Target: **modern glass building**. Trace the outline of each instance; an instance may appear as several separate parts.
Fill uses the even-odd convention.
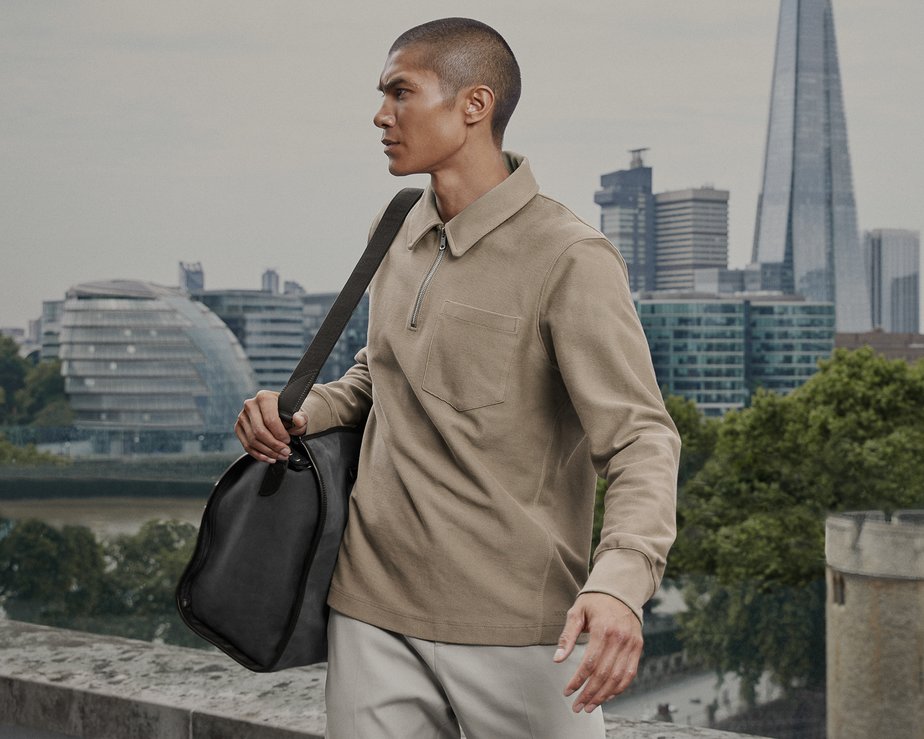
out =
[[[655,195],[655,222],[656,290],[694,290],[694,272],[699,269],[726,269],[728,262],[728,191],[704,187],[659,193]]]
[[[339,379],[354,363],[354,357],[359,350],[366,345],[368,332],[369,297],[367,292],[362,297],[334,348],[324,365],[317,379],[319,383],[329,382]],[[302,296],[304,316],[304,340],[306,346],[312,341],[337,297],[338,293],[323,293],[321,294],[306,294]]]
[[[596,192],[594,198],[596,203],[601,206],[601,218],[600,229],[617,248],[627,263],[631,291],[655,290],[655,201],[652,192],[652,168],[644,166],[641,154],[645,149],[631,150],[632,155],[631,168],[601,175],[601,189]]]
[[[279,391],[285,386],[304,351],[302,303],[298,296],[280,294],[258,290],[210,290],[193,292],[191,297],[205,305],[225,323],[241,344],[252,366],[260,389]]]
[[[871,290],[871,319],[874,328],[880,328],[888,332],[919,333],[920,289],[920,234],[916,231],[897,229],[877,229],[865,233],[864,243]]]
[[[829,303],[813,303],[798,297],[728,297],[713,295],[673,293],[642,295],[636,305],[648,341],[657,378],[663,392],[692,399],[707,416],[719,416],[730,410],[745,407],[755,389],[761,386],[784,394],[800,385],[817,370],[817,361],[830,355],[834,344],[834,305]]]
[[[868,288],[859,239],[831,0],[781,0],[762,185],[758,203],[753,253],[753,262],[774,267],[765,271],[763,289],[800,294],[815,302],[835,302],[838,331],[869,331]]]
[[[78,428],[139,432],[170,431],[229,435],[243,400],[254,392],[256,382],[241,346],[222,321],[202,304],[195,302],[178,290],[140,281],[114,280],[81,284],[69,289],[60,318],[60,356],[65,387]]]

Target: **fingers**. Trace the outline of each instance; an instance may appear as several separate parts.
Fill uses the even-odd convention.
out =
[[[636,674],[642,649],[642,640],[633,634],[622,630],[613,630],[604,634],[602,639],[595,644],[589,644],[581,665],[578,669],[578,675],[587,675],[583,688],[572,707],[573,712],[590,712],[603,703],[621,693],[630,685]]]
[[[245,401],[244,406],[235,424],[235,433],[246,452],[260,461],[271,463],[288,458],[290,451],[288,445],[290,437],[278,414],[277,393],[266,391],[259,391],[256,396]]]
[[[577,640],[584,628],[585,619],[582,609],[576,606],[572,606],[568,611],[566,615],[566,622],[558,642],[558,647],[552,659],[557,663],[561,662],[568,658],[572,652]],[[583,680],[574,687],[575,690],[583,681]]]
[[[292,425],[288,432],[292,436],[301,436],[306,433],[308,420],[304,412],[299,411],[294,414],[293,418]]]

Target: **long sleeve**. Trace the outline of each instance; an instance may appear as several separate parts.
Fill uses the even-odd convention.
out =
[[[364,422],[372,403],[372,384],[367,361],[367,348],[363,347],[354,357],[355,364],[338,380],[329,383],[314,385],[302,406],[308,418],[308,434],[314,434],[338,426],[359,426]]]
[[[591,457],[596,473],[607,482],[604,518],[599,546],[594,553],[592,571],[581,592],[608,593],[626,603],[641,620],[641,607],[656,591],[663,575],[667,553],[675,537],[676,484],[680,444],[678,433],[663,404],[651,362],[648,346],[629,291],[625,262],[610,242],[598,238],[576,242],[561,254],[546,279],[540,311],[539,331],[551,361],[556,365],[590,444]]]

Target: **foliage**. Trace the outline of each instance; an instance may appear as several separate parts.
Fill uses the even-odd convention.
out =
[[[676,426],[682,441],[681,457],[678,478],[678,490],[682,491],[686,483],[690,479],[701,469],[712,454],[716,443],[720,419],[706,418],[693,401],[679,396],[666,396],[665,405]]]
[[[735,670],[751,690],[762,669],[770,669],[782,686],[813,685],[823,678],[816,666],[823,663],[823,615],[824,519],[832,511],[915,507],[924,503],[924,467],[918,460],[924,444],[924,365],[887,360],[866,348],[852,352],[838,350],[805,385],[784,397],[758,390],[749,409],[728,414],[720,425],[712,456],[685,487],[678,512],[680,533],[669,564],[668,576],[688,575],[687,594],[690,611],[681,618],[682,635],[690,649],[718,670]]]
[[[40,521],[30,520],[15,522],[0,519],[0,603],[10,617],[51,625],[97,631],[150,640],[159,639],[173,643],[197,646],[203,645],[180,621],[174,602],[174,588],[194,548],[196,528],[190,524],[177,521],[148,521],[135,535],[121,536],[110,542],[99,542],[86,527],[66,526],[60,531]]]
[[[41,362],[30,369],[25,376],[23,387],[15,393],[15,408],[17,423],[43,426],[69,426],[73,421],[73,413],[66,399],[64,381],[59,360]]]
[[[12,418],[15,394],[25,385],[25,378],[30,366],[28,362],[19,356],[19,345],[10,337],[0,334],[0,424],[9,423]]]
[[[70,463],[70,461],[54,455],[38,451],[34,445],[17,446],[10,442],[4,435],[0,433],[0,465],[13,465],[34,467],[47,465],[60,466]]]

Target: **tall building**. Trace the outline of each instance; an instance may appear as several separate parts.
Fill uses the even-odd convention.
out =
[[[329,382],[339,379],[354,363],[355,354],[367,343],[369,302],[367,292],[361,299],[317,378],[317,382]],[[304,339],[306,348],[314,337],[337,297],[337,293],[324,293],[303,295]]]
[[[834,308],[832,303],[815,303],[798,296],[727,296],[662,292],[642,295],[637,302],[637,310],[648,341],[656,376],[663,391],[694,400],[706,416],[717,416],[746,406],[752,393],[760,386],[783,394],[798,387],[816,372],[818,360],[830,356],[834,345]]]
[[[200,262],[193,263],[179,262],[179,285],[181,290],[188,293],[204,289],[204,273],[202,265]]]
[[[694,286],[694,270],[710,268],[725,269],[728,263],[728,191],[705,187],[659,193],[655,195],[655,290],[692,290]]]
[[[811,301],[835,302],[838,331],[869,331],[868,290],[859,239],[831,0],[781,0],[761,194],[759,195],[752,261],[774,267],[767,271],[762,289],[801,294]]]
[[[914,333],[919,332],[920,288],[920,234],[916,231],[896,229],[877,229],[865,233],[864,242],[866,261],[869,271],[871,303],[871,319],[874,328],[880,328],[887,332]]]
[[[285,386],[304,351],[303,332],[302,301],[298,296],[280,294],[258,290],[210,290],[194,293],[192,297],[203,304],[220,317],[240,342],[253,368],[259,388],[278,391]]]
[[[630,169],[612,172],[601,176],[601,189],[596,192],[594,198],[596,203],[601,206],[601,216],[600,229],[617,248],[627,263],[631,291],[655,290],[655,203],[652,191],[652,168],[644,165],[641,154],[648,149],[635,149],[630,152],[632,156]]]
[[[39,320],[40,326],[40,356],[41,360],[57,359],[59,355],[61,320],[64,309],[64,300],[49,300],[42,303],[42,314]]]
[[[279,286],[280,280],[278,272],[272,269],[268,269],[263,272],[261,280],[261,291],[268,293],[275,294],[279,293]]]
[[[67,393],[77,428],[135,432],[180,431],[229,435],[243,400],[254,392],[255,379],[240,344],[217,316],[176,289],[128,279],[79,284],[68,291],[60,313],[59,355]]]

